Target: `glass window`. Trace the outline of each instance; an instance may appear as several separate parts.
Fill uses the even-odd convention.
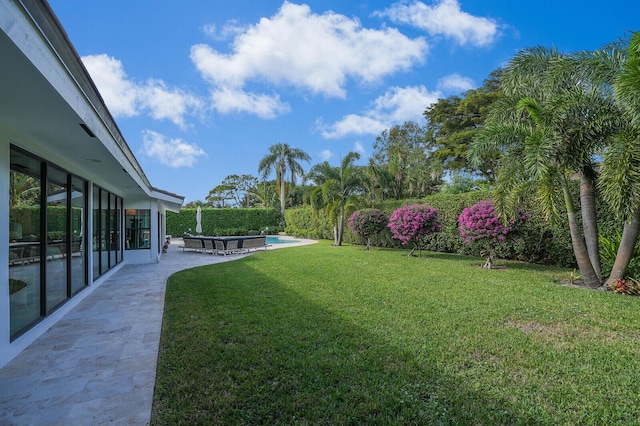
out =
[[[100,263],[101,267],[100,271],[102,275],[110,269],[109,258],[109,237],[110,231],[109,227],[110,223],[109,216],[109,193],[106,191],[101,189],[100,204],[100,221],[101,225],[100,234],[100,238],[101,242],[100,247]]]
[[[12,340],[30,328],[44,316],[48,315],[89,284],[88,255],[90,248],[93,258],[93,279],[98,277],[123,260],[121,239],[123,199],[96,186],[92,189],[92,230],[87,239],[88,201],[88,182],[14,146],[10,149],[9,242],[10,333]]]
[[[9,254],[10,331],[12,339],[41,318],[41,269],[40,265],[41,221],[41,162],[34,158],[20,151],[12,149],[10,156],[10,179],[9,210],[10,215]]]
[[[48,314],[69,297],[67,289],[67,244],[68,240],[67,229],[67,174],[61,170],[50,166],[47,170],[47,207],[46,218],[47,222],[46,255],[46,310]]]
[[[141,249],[150,249],[150,233],[151,229],[150,224],[150,210],[145,210],[127,209],[125,222],[126,224],[126,250]]]
[[[71,244],[70,249],[71,257],[70,261],[71,281],[71,290],[72,294],[76,293],[87,285],[87,275],[85,257],[86,252],[84,239],[85,209],[85,193],[86,181],[73,175],[72,179],[71,202]]]
[[[94,280],[101,275],[101,266],[100,262],[101,258],[100,255],[102,243],[100,230],[102,229],[100,210],[100,198],[101,192],[99,187],[93,185],[92,218],[92,242],[93,276]]]
[[[117,264],[117,253],[119,246],[119,213],[117,202],[117,197],[113,194],[109,194],[109,243],[108,245],[109,249],[109,263],[112,267]]]

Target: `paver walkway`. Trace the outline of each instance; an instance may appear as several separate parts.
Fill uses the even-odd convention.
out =
[[[163,312],[166,279],[174,272],[196,266],[237,259],[248,255],[219,256],[184,251],[174,242],[158,264],[126,265],[97,288],[36,341],[0,370],[0,425],[147,425],[150,419]],[[313,242],[306,239],[302,244]]]

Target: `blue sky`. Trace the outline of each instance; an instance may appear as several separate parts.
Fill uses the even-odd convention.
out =
[[[387,127],[409,120],[425,123],[422,113],[431,102],[480,86],[489,73],[505,63],[520,49],[533,45],[554,46],[564,52],[595,49],[640,28],[637,18],[637,1],[615,0],[604,2],[563,1],[461,0],[384,1],[378,0],[318,0],[301,3],[264,0],[187,0],[182,2],[162,0],[49,0],[116,120],[124,136],[154,186],[185,196],[185,202],[201,200],[229,174],[257,174],[257,165],[271,145],[282,142],[306,151],[313,158],[308,167],[326,160],[335,165],[348,151],[360,151],[362,165],[366,163],[376,136]]]

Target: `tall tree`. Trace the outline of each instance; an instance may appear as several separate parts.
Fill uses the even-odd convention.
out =
[[[347,203],[363,192],[363,175],[362,168],[353,164],[361,156],[355,152],[349,152],[342,160],[339,167],[333,167],[326,161],[312,167],[307,176],[307,180],[314,182],[317,186],[312,191],[310,197],[312,209],[324,208],[334,226],[334,242],[335,246],[341,246],[343,240],[346,209]]]
[[[264,208],[269,208],[275,205],[277,199],[276,182],[274,181],[267,181],[265,180],[256,185],[249,191],[251,195],[254,199],[257,199],[258,205]]]
[[[213,189],[217,188],[223,192],[226,192],[227,199],[233,200],[236,206],[241,207],[251,207],[251,197],[250,190],[256,186],[258,182],[257,178],[249,174],[243,174],[241,175],[233,174],[225,177],[221,184]]]
[[[598,287],[601,283],[595,199],[596,162],[597,155],[620,129],[620,111],[602,89],[583,72],[582,64],[554,49],[536,47],[522,50],[510,61],[502,76],[501,86],[506,97],[496,101],[484,129],[473,144],[471,154],[477,159],[486,148],[504,150],[497,182],[496,200],[503,211],[507,206],[512,212],[523,187],[532,183],[536,185],[541,201],[549,216],[553,217],[557,210],[555,206],[557,198],[564,199],[574,252],[583,279],[589,286]],[[576,176],[580,178],[580,201],[578,210],[571,195],[569,182]],[[578,211],[581,211],[584,237],[580,232]]]
[[[456,173],[460,172],[480,176],[490,184],[495,182],[495,169],[501,153],[496,150],[484,152],[479,160],[473,164],[469,160],[467,154],[474,137],[483,126],[491,107],[502,95],[499,85],[502,70],[498,69],[492,72],[490,76],[480,88],[467,91],[462,97],[456,96],[438,100],[424,111],[424,116],[427,120],[426,131],[426,140],[430,150],[429,159],[433,166],[439,166],[445,171]]]
[[[285,180],[288,171],[290,174],[290,183],[294,184],[297,176],[304,177],[304,170],[298,161],[304,161],[309,162],[310,158],[309,154],[297,148],[293,148],[285,143],[279,143],[269,147],[269,153],[259,162],[258,171],[265,180],[271,172],[275,172],[277,181],[279,185],[280,208],[282,216],[284,217],[286,195],[285,188]]]
[[[432,193],[440,182],[440,174],[437,170],[432,168],[427,160],[427,146],[425,140],[425,128],[417,123],[410,121],[400,125],[395,125],[378,135],[373,145],[374,151],[370,164],[370,174],[374,181],[380,181],[386,196],[396,199],[400,199],[408,197],[421,197]]]
[[[626,271],[633,256],[640,232],[640,31],[632,34],[626,51],[622,51],[614,45],[607,49],[580,54],[578,59],[589,64],[590,76],[596,78],[602,84],[613,89],[616,101],[626,115],[625,126],[615,139],[615,143],[605,152],[602,164],[602,178],[599,182],[599,189],[603,192],[603,197],[624,223],[621,240],[607,285],[625,277]]]

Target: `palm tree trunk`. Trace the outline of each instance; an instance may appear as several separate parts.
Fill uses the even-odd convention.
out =
[[[640,231],[640,207],[638,207],[631,221],[624,224],[622,236],[614,264],[610,275],[606,283],[607,285],[617,280],[625,277],[627,268],[633,256],[633,255]]]
[[[573,202],[566,182],[562,182],[562,188],[566,206],[572,244],[575,258],[577,263],[583,280],[587,286],[595,288],[599,287],[601,283],[592,266],[584,240],[580,234],[579,227],[576,216]]]
[[[284,173],[280,173],[282,174],[280,182],[280,200],[281,214],[284,219],[285,203],[285,186]]]
[[[343,238],[344,226],[344,213],[342,210],[339,214],[339,217],[337,221],[337,236],[335,244],[337,246],[341,246]]]
[[[595,273],[599,280],[602,281],[601,262],[598,241],[598,231],[596,211],[595,190],[594,182],[592,178],[583,172],[581,176],[580,187],[580,193],[583,227],[585,239],[588,255]]]

